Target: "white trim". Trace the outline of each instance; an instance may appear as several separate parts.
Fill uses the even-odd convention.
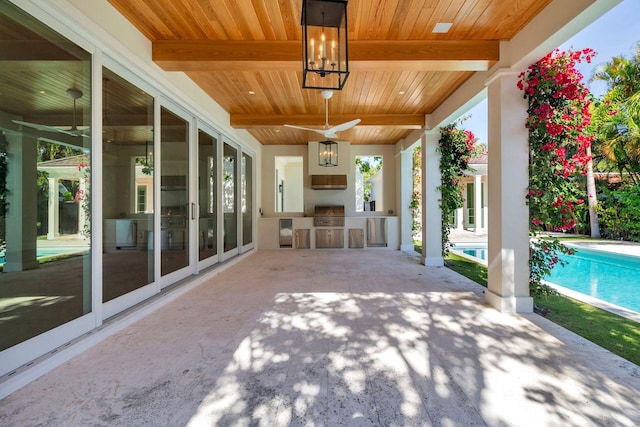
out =
[[[91,162],[91,241],[92,264],[91,275],[91,284],[92,310],[95,315],[95,327],[99,327],[103,321],[103,242],[104,237],[103,192],[103,162],[102,123],[103,119],[102,110],[103,98],[102,71],[103,53],[99,51],[94,54],[92,61],[92,74],[91,99],[92,103],[91,118],[92,139]]]

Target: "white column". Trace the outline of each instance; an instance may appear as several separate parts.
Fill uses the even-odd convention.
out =
[[[518,72],[511,70],[499,70],[488,82],[488,134],[491,145],[488,168],[489,205],[492,211],[488,225],[488,291],[486,295],[487,303],[504,312],[533,312],[533,299],[529,296],[528,279],[529,274],[528,219],[528,209],[525,202],[526,189],[528,185],[528,135],[525,126],[527,106],[521,91],[517,88]]]
[[[59,181],[57,178],[48,178],[48,185],[49,189],[48,200],[48,216],[47,239],[51,240],[58,236],[59,236],[59,189],[58,191]]]
[[[482,198],[482,194],[481,192],[482,188],[481,183],[481,175],[474,175],[474,209],[475,233],[479,235],[482,231],[482,219],[483,211],[481,202]]]
[[[442,254],[442,214],[440,206],[441,191],[437,188],[441,185],[441,175],[439,167],[440,155],[437,151],[438,143],[440,136],[440,130],[428,130],[422,137],[422,234],[422,263],[426,266],[444,266]]]
[[[7,187],[12,190],[7,193],[8,207],[6,218],[6,260],[3,268],[4,272],[13,272],[34,269],[40,267],[36,256],[37,248],[37,190],[37,171],[36,166],[37,160],[36,139],[20,136],[7,135],[9,142],[8,150],[9,166],[7,177]]]
[[[456,222],[455,227],[458,230],[463,230],[464,228],[464,208],[462,207],[456,209],[456,219],[455,217]]]
[[[400,236],[400,250],[405,251],[414,251],[412,228],[412,214],[410,206],[413,194],[413,173],[412,169],[413,163],[413,149],[410,147],[405,149],[400,149],[399,154],[399,166],[400,176],[398,192],[399,196]]]

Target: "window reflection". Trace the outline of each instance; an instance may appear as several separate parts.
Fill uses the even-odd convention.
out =
[[[252,241],[252,232],[253,228],[252,219],[253,215],[252,208],[252,157],[245,153],[242,153],[242,174],[241,172],[242,179],[242,241],[243,245],[249,245]]]
[[[224,146],[223,169],[223,200],[224,230],[224,241],[223,243],[225,252],[237,248],[237,224],[237,220],[236,177],[237,155],[237,150],[231,146],[225,143]]]
[[[208,258],[217,254],[217,230],[216,223],[217,219],[216,192],[216,161],[217,139],[208,134],[200,129],[198,136],[198,156],[199,186],[198,190],[199,198],[199,261]]]
[[[161,146],[162,158],[160,171],[161,175],[161,231],[161,271],[163,276],[187,266],[189,262],[189,239],[189,218],[190,212],[189,205],[188,170],[189,172],[188,124],[185,120],[164,108],[161,108]]]
[[[103,72],[103,233],[103,301],[106,302],[146,285],[154,281],[153,256],[153,123],[154,101],[152,97],[112,71],[104,67]]]
[[[4,350],[91,312],[91,260],[90,256],[91,216],[91,115],[91,97],[90,54],[6,2],[0,2],[0,39],[5,41],[0,61],[0,234],[0,350]]]

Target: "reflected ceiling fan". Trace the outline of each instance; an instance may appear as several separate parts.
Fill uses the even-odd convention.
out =
[[[69,88],[66,92],[69,97],[73,99],[73,117],[71,129],[62,129],[58,127],[16,120],[12,120],[14,123],[41,131],[61,133],[76,137],[79,136],[89,138],[89,135],[85,134],[86,130],[78,130],[76,123],[76,101],[84,95],[79,89]]]
[[[328,103],[333,94],[333,90],[321,90],[321,96],[325,99],[326,109],[326,120],[324,129],[319,129],[309,128],[285,124],[284,126],[286,127],[303,130],[316,132],[322,135],[325,139],[338,138],[336,132],[339,132],[347,130],[357,125],[362,120],[357,119],[347,122],[331,127],[329,127],[329,120],[328,116],[329,114]]]

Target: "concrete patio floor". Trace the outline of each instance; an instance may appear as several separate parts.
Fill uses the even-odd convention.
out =
[[[208,280],[0,401],[0,426],[205,426],[216,425],[403,426],[444,425],[541,426],[640,425],[640,368],[536,315],[508,315],[484,305],[483,288],[445,268],[424,268],[415,254],[383,250],[335,250],[315,251],[258,251],[221,272],[209,273]]]

